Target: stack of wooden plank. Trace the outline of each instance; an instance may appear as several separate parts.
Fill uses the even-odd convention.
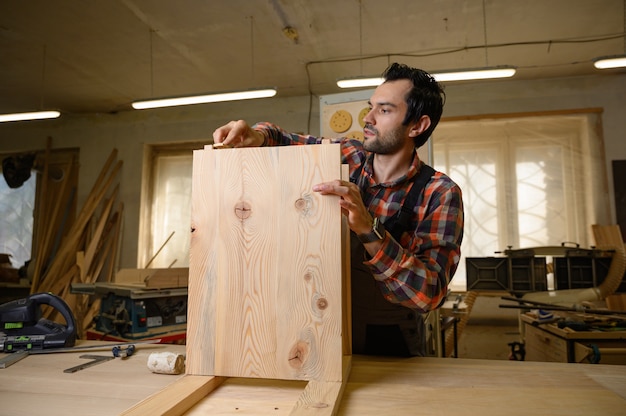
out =
[[[119,185],[119,174],[123,163],[117,160],[117,150],[113,149],[87,197],[81,210],[75,216],[69,215],[67,209],[74,197],[75,190],[70,189],[70,175],[66,175],[62,180],[58,193],[42,192],[44,204],[35,234],[37,239],[33,253],[34,269],[31,286],[31,293],[50,292],[59,295],[68,303],[76,318],[79,337],[83,337],[84,331],[90,324],[94,314],[98,309],[97,301],[90,305],[88,296],[70,294],[70,283],[93,283],[97,281],[110,281],[116,270],[117,250],[120,235],[123,210],[123,204],[118,201]],[[54,320],[54,310],[45,310],[43,315]],[[54,244],[55,236],[59,242]]]

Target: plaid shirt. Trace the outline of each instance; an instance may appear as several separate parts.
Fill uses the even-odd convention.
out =
[[[460,261],[460,249],[463,233],[463,210],[461,190],[449,177],[437,171],[427,185],[413,210],[414,214],[411,223],[416,225],[415,229],[405,230],[398,241],[388,235],[378,253],[373,257],[364,259],[385,298],[390,302],[426,312],[441,305],[447,293],[447,287]],[[376,183],[373,177],[373,154],[364,150],[361,142],[354,139],[343,138],[333,140],[341,143],[342,162],[349,164],[350,178],[360,187],[363,200],[371,215],[378,217],[383,223],[399,211],[422,164],[416,152],[407,174],[390,183]],[[320,143],[322,139],[312,136],[289,133],[274,125],[264,122],[255,124],[252,128],[263,133],[265,140],[264,144],[269,146]]]

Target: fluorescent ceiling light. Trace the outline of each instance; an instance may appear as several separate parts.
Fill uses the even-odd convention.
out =
[[[517,69],[510,67],[495,67],[489,68],[462,70],[450,72],[433,73],[431,74],[437,81],[442,82],[485,79],[512,77],[515,73]],[[381,84],[385,78],[377,77],[355,77],[337,80],[337,85],[341,88],[375,87]]]
[[[511,77],[516,73],[516,69],[511,67],[493,67],[495,68],[474,69],[450,72],[436,73],[432,74],[435,79],[440,82],[458,81],[465,80],[471,80],[490,79]]]
[[[378,77],[367,77],[369,78],[361,77],[357,77],[353,78],[340,79],[337,82],[338,87],[343,88],[353,88],[368,87],[377,86],[381,84],[384,80],[384,78]]]
[[[608,69],[613,68],[626,67],[626,56],[613,56],[611,57],[605,57],[594,60],[594,66],[598,69]]]
[[[218,102],[251,99],[274,97],[278,91],[273,88],[270,89],[261,89],[236,92],[227,92],[203,95],[172,98],[152,99],[148,100],[136,101],[131,104],[134,109],[145,109],[166,107]]]
[[[60,116],[60,112],[56,111],[41,111],[39,112],[13,113],[11,114],[0,114],[0,122],[24,121],[44,119],[57,118]]]

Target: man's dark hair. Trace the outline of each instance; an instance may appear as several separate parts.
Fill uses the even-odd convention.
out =
[[[429,128],[414,138],[415,147],[419,148],[427,141],[440,120],[443,111],[443,107],[445,100],[445,94],[441,85],[429,74],[421,69],[413,68],[403,64],[393,63],[384,72],[382,76],[386,82],[396,80],[407,79],[412,82],[413,87],[406,96],[407,107],[407,112],[403,121],[403,125],[418,121],[423,115],[429,116],[431,123]]]

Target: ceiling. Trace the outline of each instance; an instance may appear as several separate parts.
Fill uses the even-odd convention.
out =
[[[431,71],[513,64],[518,70],[515,79],[526,79],[574,76],[598,73],[591,63],[595,57],[626,53],[626,0],[296,0],[25,0],[0,2],[0,113],[46,109],[58,109],[66,113],[105,113],[129,110],[132,100],[272,86],[277,87],[279,96],[321,95],[341,92],[334,82],[344,76],[379,75],[389,63],[399,61]]]

